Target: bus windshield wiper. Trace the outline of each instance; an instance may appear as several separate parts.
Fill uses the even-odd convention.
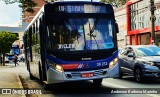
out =
[[[96,19],[92,28],[91,29],[90,22],[89,23],[89,27],[90,33],[86,34],[90,36],[90,40],[91,46],[92,48],[92,36],[93,38],[94,39],[96,43],[98,48],[99,48],[99,46],[96,39],[95,40],[96,35],[93,35],[93,33],[98,22],[98,19]]]

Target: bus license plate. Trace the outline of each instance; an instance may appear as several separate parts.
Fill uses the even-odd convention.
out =
[[[83,78],[89,77],[93,77],[94,75],[94,73],[92,72],[88,72],[90,73],[82,73],[81,76]]]

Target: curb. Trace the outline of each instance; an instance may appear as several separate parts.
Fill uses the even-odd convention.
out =
[[[18,82],[18,83],[20,87],[20,88],[24,89],[20,79],[19,77],[20,76],[14,73],[16,75]],[[21,94],[21,97],[26,97],[26,95],[25,94]]]

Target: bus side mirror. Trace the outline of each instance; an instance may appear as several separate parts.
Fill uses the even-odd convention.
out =
[[[126,56],[130,57],[134,57],[134,54],[132,53],[130,53]]]
[[[118,33],[119,33],[119,28],[117,23],[115,23],[115,32]]]

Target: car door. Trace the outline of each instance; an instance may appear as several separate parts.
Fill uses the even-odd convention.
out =
[[[127,66],[126,66],[128,70],[128,73],[132,74],[133,72],[135,61],[135,53],[131,47],[128,47],[127,50],[127,57],[126,58]]]
[[[129,69],[128,65],[127,52],[127,48],[123,48],[125,49],[122,49],[119,55],[119,62],[121,69],[122,72],[124,73],[128,73],[128,67]]]

